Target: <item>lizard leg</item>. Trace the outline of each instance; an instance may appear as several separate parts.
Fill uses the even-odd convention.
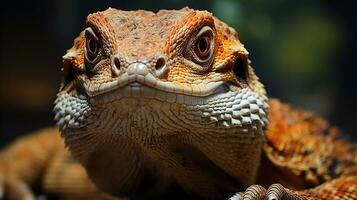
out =
[[[38,182],[46,167],[54,152],[60,147],[63,149],[63,144],[59,136],[57,128],[50,128],[48,129],[44,129],[36,133],[20,138],[0,152],[0,199],[5,196],[12,200],[27,200],[34,199],[34,196],[31,191],[30,187]]]
[[[2,199],[4,195],[4,177],[2,173],[0,173],[0,199]]]
[[[260,170],[257,176],[257,183],[265,187],[269,187],[264,198],[269,199],[329,199],[337,197],[344,200],[351,199],[357,199],[357,154],[355,144],[346,141],[341,139],[338,130],[332,127],[323,119],[311,113],[300,110],[293,109],[286,105],[276,100],[270,100],[270,115],[269,113],[270,124],[266,132],[266,142],[263,148],[263,154],[261,162]]]

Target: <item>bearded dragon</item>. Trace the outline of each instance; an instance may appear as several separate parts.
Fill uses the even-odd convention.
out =
[[[104,11],[91,14],[87,17],[85,28],[74,41],[74,45],[63,58],[63,78],[54,107],[55,117],[58,127],[48,128],[17,140],[0,153],[0,196],[6,196],[11,199],[33,199],[31,186],[38,185],[48,194],[55,194],[62,199],[114,199],[123,197],[133,199],[177,198],[198,199],[357,199],[357,155],[355,146],[341,139],[337,129],[332,127],[323,119],[309,112],[291,108],[275,99],[268,100],[265,89],[252,68],[248,55],[235,30],[208,12],[184,8],[180,10],[161,10],[156,13],[142,10],[134,11],[124,11],[110,8]]]

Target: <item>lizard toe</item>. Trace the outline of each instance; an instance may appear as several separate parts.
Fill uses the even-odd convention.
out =
[[[266,189],[263,187],[259,185],[253,185],[249,187],[248,187],[244,193],[243,196],[243,200],[258,200],[263,199],[266,193]]]
[[[304,200],[307,198],[298,194],[298,193],[288,189],[284,187],[280,184],[272,184],[267,190],[265,199],[270,200]]]
[[[286,191],[284,187],[280,184],[275,184],[271,185],[268,189],[266,198],[269,200],[278,200],[283,199],[284,196],[286,196]]]
[[[287,189],[280,184],[273,184],[266,190],[263,186],[257,185],[252,185],[246,189],[243,193],[241,192],[237,193],[232,197],[228,200],[306,200],[306,197],[295,191]]]
[[[266,195],[266,189],[263,187],[259,185],[250,185],[252,186],[248,187],[244,193],[240,193],[242,192],[236,194],[228,200],[263,200]]]

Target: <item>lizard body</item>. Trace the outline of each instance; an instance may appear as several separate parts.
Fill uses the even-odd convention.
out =
[[[247,52],[237,37],[236,31],[206,11],[198,11],[187,8],[179,10],[162,10],[157,13],[146,11],[122,11],[110,8],[106,11],[90,14],[87,19],[86,27],[76,39],[73,46],[64,57],[63,79],[54,107],[55,117],[65,144],[71,153],[66,150],[56,128],[46,129],[16,142],[0,154],[0,189],[15,199],[33,196],[26,186],[41,182],[45,191],[56,194],[68,199],[114,199],[114,196],[140,199],[169,197],[175,194],[187,198],[226,199],[241,190],[231,199],[247,197],[254,199],[270,198],[283,199],[329,199],[333,197],[344,199],[357,199],[356,152],[353,145],[338,138],[337,130],[330,127],[326,121],[310,113],[293,109],[277,100],[268,100],[264,88],[250,65]]]

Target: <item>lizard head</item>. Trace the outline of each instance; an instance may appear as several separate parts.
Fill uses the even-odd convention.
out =
[[[164,137],[200,138],[199,135],[216,135],[225,140],[230,137],[248,138],[253,136],[261,141],[263,130],[267,123],[266,113],[267,107],[265,90],[250,65],[247,51],[237,37],[236,31],[206,11],[198,11],[186,8],[179,10],[162,10],[157,13],[146,11],[122,11],[109,8],[108,10],[91,14],[87,17],[86,27],[74,41],[74,45],[63,58],[63,80],[55,104],[55,117],[67,144],[74,155],[85,163],[88,158],[89,151],[95,151],[95,146],[102,146],[114,138],[125,138],[144,148]]]

